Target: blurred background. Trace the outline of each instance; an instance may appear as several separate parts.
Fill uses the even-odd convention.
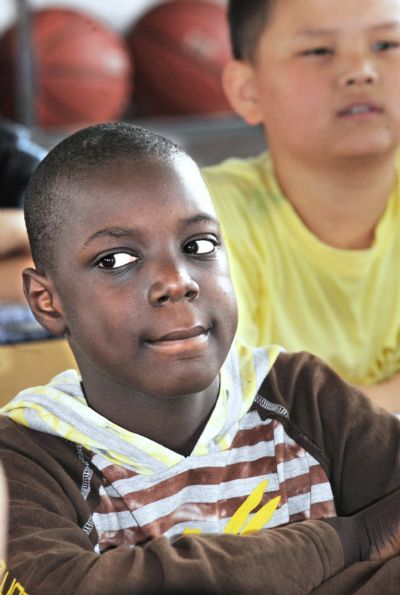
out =
[[[156,130],[182,144],[200,165],[212,164],[230,155],[245,156],[255,154],[264,148],[260,129],[248,127],[231,113],[220,84],[221,69],[230,56],[228,32],[225,16],[226,0],[63,0],[2,0],[2,10],[0,14],[0,114],[27,126],[34,140],[48,149],[64,136],[75,129],[93,122],[113,120],[129,120]]]

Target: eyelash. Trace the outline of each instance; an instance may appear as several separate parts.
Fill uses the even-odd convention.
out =
[[[328,56],[333,55],[334,51],[333,49],[328,47],[321,46],[319,47],[311,48],[301,52],[301,56],[309,57],[308,56],[324,57]],[[393,49],[398,49],[400,46],[399,42],[391,41],[377,41],[372,46],[373,51],[384,52]]]
[[[97,263],[97,267],[104,270],[116,270],[121,269],[131,264],[135,263],[138,259],[138,257],[132,254],[122,251],[117,252],[113,252],[106,255],[100,258]],[[105,261],[108,259],[110,260],[113,259],[115,265],[115,257],[118,257],[120,255],[124,255],[134,260],[126,262],[117,266],[104,266]]]
[[[333,53],[333,50],[322,46],[320,47],[312,48],[304,51],[300,53],[303,56],[322,56],[324,57]]]
[[[378,51],[386,51],[390,49],[397,49],[399,48],[399,44],[398,42],[390,41],[378,41],[373,44],[374,49]],[[385,46],[379,48],[378,46]]]
[[[183,248],[183,252],[191,256],[209,257],[215,254],[216,250],[220,243],[216,238],[199,238],[190,240],[184,244]],[[208,251],[204,252],[198,252],[189,250],[188,247],[197,244],[201,244],[199,243],[205,244],[203,243],[208,243],[212,245],[212,249]]]

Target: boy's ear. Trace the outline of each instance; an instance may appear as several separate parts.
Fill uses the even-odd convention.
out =
[[[38,322],[47,330],[54,335],[63,335],[66,330],[66,324],[60,300],[56,289],[51,279],[45,274],[39,272],[32,268],[26,268],[23,272],[23,281],[24,293],[31,309]]]
[[[263,115],[260,106],[260,100],[253,66],[249,63],[239,60],[230,60],[224,67],[222,74],[222,82],[225,93],[234,111],[245,120],[248,125],[257,125],[263,122]]]

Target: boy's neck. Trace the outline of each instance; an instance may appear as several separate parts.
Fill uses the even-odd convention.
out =
[[[139,434],[184,456],[188,456],[192,451],[200,436],[214,408],[219,390],[219,377],[215,379],[211,386],[200,393],[178,397],[161,399],[133,391],[129,388],[109,382],[110,386],[106,386],[108,381],[106,377],[95,378],[82,374],[84,378],[84,390],[89,406],[108,420],[131,432]]]
[[[366,249],[370,247],[374,239],[376,225],[383,214],[396,179],[395,162],[395,152],[389,157],[342,161],[325,167],[320,165],[312,167],[308,164],[295,161],[286,156],[284,160],[273,158],[276,176],[284,194],[288,199],[303,222],[312,233],[326,244],[339,249]]]

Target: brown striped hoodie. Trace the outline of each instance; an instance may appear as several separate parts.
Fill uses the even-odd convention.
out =
[[[5,585],[15,580],[29,593],[240,593],[322,593],[395,593],[400,583],[400,560],[363,563],[344,569],[341,548],[334,530],[318,520],[337,514],[349,515],[400,486],[400,424],[394,417],[375,408],[314,357],[304,354],[255,354],[250,367],[248,353],[240,352],[246,363],[243,369],[235,351],[225,367],[228,401],[223,389],[216,406],[220,423],[207,428],[189,457],[163,451],[164,447],[129,437],[110,426],[99,442],[101,449],[93,438],[79,442],[67,427],[70,422],[81,436],[90,435],[87,424],[104,433],[108,426],[97,427],[89,412],[86,421],[82,408],[86,407],[79,382],[64,376],[52,381],[52,389],[63,393],[62,406],[44,405],[50,419],[46,427],[44,414],[35,422],[38,402],[29,403],[28,392],[19,396],[0,423],[0,454],[9,481],[11,507],[9,553]],[[254,394],[243,394],[243,378],[248,379],[253,368],[256,381],[251,383]],[[12,411],[21,411],[22,403],[30,424],[12,421]],[[79,408],[66,407],[65,399],[79,402]],[[50,420],[57,413],[58,425]]]

